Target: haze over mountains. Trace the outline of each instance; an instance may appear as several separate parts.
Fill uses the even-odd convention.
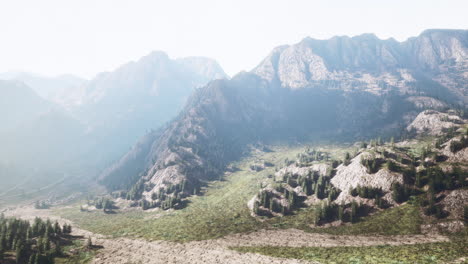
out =
[[[466,30],[427,30],[419,36],[400,43],[392,39],[381,40],[370,33],[354,37],[336,37],[326,40],[307,38],[294,45],[275,48],[253,71],[240,73],[229,80],[219,65],[211,59],[194,57],[172,60],[163,52],[154,52],[137,61],[126,64],[113,71],[99,74],[92,80],[84,80],[70,75],[56,78],[45,78],[23,73],[0,76],[11,81],[2,81],[2,128],[4,147],[0,153],[3,161],[9,168],[20,167],[27,173],[34,169],[35,174],[46,175],[51,171],[58,175],[66,174],[94,176],[119,157],[140,138],[139,142],[117,162],[106,168],[99,178],[110,190],[129,189],[137,183],[151,186],[144,195],[150,195],[158,189],[186,181],[195,188],[223,171],[227,163],[241,156],[249,145],[276,142],[296,143],[333,139],[350,140],[398,133],[423,109],[431,108],[440,109],[448,106],[465,107],[467,102],[468,34]]]
[[[224,170],[227,163],[239,157],[252,144],[275,142],[309,142],[313,140],[340,139],[357,140],[375,136],[396,135],[403,132],[406,126],[422,109],[451,107],[466,108],[468,85],[468,30],[427,30],[419,36],[400,43],[393,40],[381,40],[370,34],[353,37],[337,37],[327,40],[315,40],[308,37],[296,45],[278,47],[251,72],[240,73],[229,80],[217,80],[196,91],[178,117],[163,129],[148,134],[117,163],[112,166],[101,175],[100,180],[111,190],[130,190],[140,192],[148,199],[152,194],[179,184],[189,184],[190,190],[219,175]],[[182,195],[191,195],[187,191]]]
[[[57,178],[46,174],[69,174],[92,177],[105,164],[119,156],[135,142],[138,137],[168,121],[177,114],[193,90],[213,79],[227,77],[216,61],[200,57],[194,57],[172,60],[164,52],[154,52],[139,60],[122,66],[113,72],[103,73],[88,81],[70,76],[63,76],[55,78],[47,78],[25,73],[0,75],[9,80],[0,82],[1,98],[0,110],[3,125],[0,130],[3,147],[0,153],[1,161],[11,167],[22,167],[23,174],[17,180],[24,178],[26,174],[37,174],[38,178]]]
[[[401,43],[392,39],[382,40],[370,33],[352,37],[340,36],[325,40],[306,38],[298,43],[275,48],[249,72],[241,72],[230,79],[216,61],[201,57],[172,59],[165,53],[158,50],[87,81],[70,75],[49,78],[27,73],[0,74],[0,240],[0,262],[81,263],[277,263],[390,263],[463,262],[467,257],[468,188],[468,30],[427,30]]]

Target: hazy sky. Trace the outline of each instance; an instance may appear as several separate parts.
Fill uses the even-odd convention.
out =
[[[216,59],[228,74],[232,75],[242,70],[250,70],[276,46],[295,43],[307,36],[323,39],[336,35],[354,35],[371,32],[382,38],[394,37],[398,40],[404,40],[428,28],[468,28],[468,0],[328,0],[324,1],[302,0],[279,1],[273,0],[173,0],[159,1],[79,0],[75,1],[67,0],[0,0],[0,72],[15,70],[29,71],[47,75],[70,73],[91,79],[98,72],[111,70],[126,62],[137,59],[153,50],[164,50],[173,58],[188,56],[206,56]]]

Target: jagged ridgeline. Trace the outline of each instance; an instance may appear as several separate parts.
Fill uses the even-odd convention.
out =
[[[145,207],[177,207],[185,197],[194,194],[208,181],[219,178],[225,170],[228,163],[241,157],[252,144],[268,144],[274,142],[307,142],[320,140],[351,141],[379,136],[383,138],[411,136],[406,127],[423,109],[446,109],[450,107],[464,115],[467,99],[467,88],[466,71],[468,48],[468,30],[431,30],[401,43],[393,40],[381,40],[372,35],[365,35],[354,37],[337,37],[327,40],[306,39],[292,46],[283,46],[276,49],[252,71],[238,74],[231,79],[214,81],[195,91],[179,116],[162,129],[147,135],[129,152],[101,175],[100,181],[112,191],[122,191],[122,197],[131,199]],[[371,174],[383,165],[381,160],[371,157],[365,165]]]

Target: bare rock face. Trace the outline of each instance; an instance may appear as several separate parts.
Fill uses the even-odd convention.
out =
[[[431,72],[431,79],[445,87],[452,92],[466,104],[468,99],[468,76],[467,72],[468,62],[468,31],[464,30],[425,30],[419,37],[410,39],[404,44],[412,55],[413,64],[417,65],[422,71]]]
[[[463,167],[468,167],[468,148],[465,148],[461,150],[454,153],[450,150],[450,146],[453,141],[458,141],[462,138],[460,137],[456,137],[451,139],[443,145],[444,147],[441,152],[444,156],[448,157],[447,162],[454,163],[458,163]]]
[[[277,82],[283,87],[288,88],[292,90],[326,85],[331,89],[366,91],[381,95],[391,91],[396,91],[400,94],[415,96],[432,96],[443,95],[446,100],[468,103],[468,75],[466,71],[468,64],[468,30],[427,30],[417,37],[411,38],[404,42],[398,42],[392,39],[382,40],[371,34],[365,34],[351,38],[345,36],[322,40],[307,38],[295,45],[278,47],[258,66],[252,72],[271,82]],[[421,105],[421,99],[416,104]]]
[[[450,221],[442,222],[434,224],[426,224],[421,226],[421,232],[424,234],[432,234],[449,233],[453,233],[462,232],[465,228],[465,224],[463,221],[457,220],[453,220],[455,221]]]
[[[314,164],[310,166],[300,167],[299,168],[296,164],[292,164],[288,166],[283,168],[281,168],[277,173],[276,171],[275,175],[278,179],[286,174],[305,176],[312,172],[318,172],[318,174],[324,176],[326,175],[328,170],[331,169],[329,165],[325,164]]]
[[[452,191],[443,199],[441,203],[445,211],[449,212],[449,218],[454,219],[463,219],[464,207],[464,206],[468,206],[468,190],[466,189],[459,189]]]
[[[406,100],[414,104],[417,108],[422,109],[441,109],[448,106],[447,105],[447,104],[441,101],[431,97],[423,96],[411,96],[406,99]]]
[[[291,87],[292,89],[296,89],[307,86],[310,80],[327,80],[329,73],[322,58],[319,56],[313,53],[312,49],[304,44],[297,46],[291,46],[284,50],[280,56],[278,64],[278,76],[282,84],[287,87]]]
[[[338,197],[336,202],[349,202],[351,198],[349,191],[350,188],[356,188],[358,185],[376,188],[382,188],[382,191],[387,192],[391,191],[392,184],[396,182],[403,183],[403,176],[399,173],[391,172],[386,169],[382,169],[374,174],[369,174],[366,169],[361,163],[361,159],[370,157],[370,153],[364,152],[352,159],[350,164],[346,166],[342,164],[337,167],[336,175],[331,179],[331,183],[342,191]],[[388,200],[390,197],[384,196]]]
[[[439,112],[431,110],[427,110],[420,113],[415,119],[407,128],[408,132],[409,131],[414,129],[418,134],[426,133],[430,135],[441,135],[445,129],[448,129],[454,127],[458,127],[465,122],[458,116]]]

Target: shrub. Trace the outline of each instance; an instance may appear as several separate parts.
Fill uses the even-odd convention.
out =
[[[467,147],[468,145],[468,138],[464,136],[463,135],[460,141],[453,140],[450,145],[450,148],[451,152],[455,153]]]

